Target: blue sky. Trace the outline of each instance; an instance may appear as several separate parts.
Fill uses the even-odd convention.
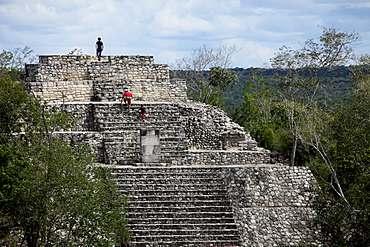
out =
[[[84,53],[94,55],[94,45],[98,36],[101,36],[106,48],[102,55],[154,55],[156,63],[172,63],[177,59],[190,56],[191,51],[204,45],[215,47],[221,45],[235,45],[242,50],[233,56],[233,67],[260,67],[269,63],[269,59],[284,45],[297,49],[306,39],[319,37],[323,31],[317,26],[333,27],[343,31],[360,33],[361,41],[354,49],[359,54],[370,54],[370,0],[198,0],[65,0],[61,1],[51,0],[0,0],[0,49],[8,50],[18,47],[30,46],[36,54],[66,54],[75,48],[82,49]]]

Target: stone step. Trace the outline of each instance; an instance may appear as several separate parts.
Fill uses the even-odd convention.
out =
[[[194,185],[193,181],[203,184],[204,178],[208,183],[213,181],[217,184],[218,182],[222,186],[223,177],[221,177],[221,173],[217,172],[220,167],[215,166],[211,167],[207,166],[202,167],[200,166],[196,167],[174,166],[165,166],[169,164],[163,164],[153,163],[152,165],[158,164],[158,167],[133,166],[125,168],[119,168],[119,166],[113,168],[112,174],[118,179],[125,180],[123,179],[135,180],[135,183],[138,184],[138,180],[142,179],[144,182],[152,179],[159,184],[163,184],[163,180],[174,181],[176,184],[176,181],[182,180],[181,184],[186,185]],[[186,184],[185,181],[190,181]],[[141,164],[145,165],[146,163]]]
[[[144,163],[140,163],[140,149],[134,149],[129,152],[111,152],[110,154],[105,156],[98,161],[105,164],[118,165],[127,165],[140,167],[141,165],[146,167],[151,166],[156,167],[160,164],[164,164],[168,166],[168,163],[179,165],[183,165],[184,161],[186,158],[186,152],[182,151],[183,150],[167,152],[164,148],[161,154],[160,158],[162,163],[150,163],[152,164]],[[172,162],[176,159],[176,163]]]
[[[144,195],[149,195],[149,193],[157,196],[164,195],[176,195],[176,191],[183,190],[182,194],[186,194],[191,195],[191,193],[196,193],[193,195],[197,195],[195,190],[199,190],[204,191],[204,194],[208,195],[212,195],[211,193],[217,194],[216,193],[224,195],[226,193],[222,185],[218,185],[214,186],[208,185],[196,186],[192,185],[180,187],[178,186],[170,186],[168,184],[164,185],[121,185],[119,190],[123,193],[127,193],[127,195],[137,195],[140,193]]]
[[[198,189],[199,190],[203,189],[208,191],[213,188],[219,190],[223,189],[223,185],[212,179],[207,179],[205,178],[203,183],[201,180],[197,180],[187,179],[187,182],[185,179],[179,180],[174,179],[173,181],[168,181],[169,179],[164,181],[161,179],[155,179],[148,177],[145,183],[145,178],[129,179],[121,179],[117,180],[118,185],[122,186],[121,188],[129,187],[128,183],[135,183],[135,186],[139,187],[144,188],[149,186],[157,190],[161,190],[165,189],[170,190],[184,190],[184,192]]]
[[[181,193],[185,196],[180,196],[176,197],[176,193],[172,190],[168,192],[169,191],[165,191],[162,193],[156,192],[159,190],[154,190],[150,191],[149,189],[142,193],[140,193],[140,190],[135,190],[138,188],[134,187],[127,187],[133,189],[129,191],[130,192],[120,190],[122,193],[128,197],[133,200],[137,200],[138,198],[142,198],[146,199],[148,198],[157,197],[157,198],[161,197],[162,198],[157,200],[164,200],[165,197],[169,198],[169,200],[178,201],[185,200],[184,197],[186,196],[191,197],[189,196],[198,197],[210,198],[213,196],[217,196],[216,194],[218,191],[220,196],[225,196],[225,191],[216,190],[206,193],[210,193],[207,195],[202,195],[201,193],[197,193],[191,194],[194,192],[186,193],[187,192]],[[210,194],[213,193],[215,194]]]
[[[160,220],[164,221],[164,220],[168,221],[179,218],[184,219],[188,218],[189,219],[189,223],[191,223],[193,219],[200,219],[198,220],[205,219],[203,220],[213,218],[219,220],[216,222],[220,223],[224,223],[223,219],[230,219],[234,218],[232,212],[211,212],[213,211],[207,212],[184,212],[186,211],[180,212],[152,212],[148,211],[150,212],[137,212],[139,213],[134,212],[128,213],[129,217],[129,220],[131,220],[135,221],[139,219],[152,220]],[[204,221],[204,223],[208,223],[206,222]]]
[[[120,149],[123,149],[123,143],[125,143],[124,149],[127,150],[133,149],[140,148],[140,144],[139,146],[136,142],[130,142],[130,140],[129,139],[121,138],[115,138],[114,137],[107,139],[103,139],[103,140],[105,147],[112,147]]]
[[[136,179],[136,184],[141,182],[144,183],[152,183],[150,184],[156,183],[160,185],[165,183],[168,184],[182,185],[207,184],[213,183],[216,184],[222,183],[223,179],[211,173],[196,174],[192,177],[186,176],[188,174],[174,174],[168,173],[164,174],[152,173],[147,174],[137,173],[138,174],[128,173],[123,174],[117,173],[113,173],[117,179],[125,180],[124,179]],[[120,180],[117,181],[120,182]]]
[[[149,196],[151,195],[167,197],[165,196],[171,196],[175,198],[179,197],[190,196],[200,196],[209,197],[214,196],[214,197],[226,195],[226,190],[220,185],[203,184],[203,185],[197,184],[199,185],[190,185],[180,186],[172,184],[166,183],[168,184],[156,184],[147,184],[125,185],[120,185],[120,191],[123,193],[128,193],[128,195],[133,195],[135,192],[137,196],[142,190],[143,196]],[[176,190],[182,192],[177,195],[175,193]]]
[[[137,123],[142,121],[141,113],[138,112],[132,113],[131,112],[127,114],[118,113],[114,116],[98,114],[100,115],[96,116],[95,115],[96,121],[97,122],[135,122]],[[174,122],[179,122],[182,118],[179,116],[168,116],[162,115],[166,113],[162,112],[161,113],[161,114],[154,115],[156,114],[146,114],[145,120],[147,120],[150,122],[163,122],[167,121]]]
[[[163,162],[170,162],[170,160],[184,161],[186,158],[187,154],[186,150],[184,150],[180,147],[179,146],[178,150],[174,150],[168,149],[164,147],[165,148],[161,149],[161,157],[163,160]]]
[[[222,167],[208,166],[185,166],[177,167],[179,166],[165,167],[166,168],[160,167],[126,167],[128,166],[120,167],[118,166],[113,168],[113,174],[119,174],[117,173],[126,174],[136,174],[140,173],[145,174],[149,174],[153,175],[156,174],[160,175],[161,174],[173,174],[175,175],[187,177],[192,176],[196,176],[200,174],[215,174],[214,178],[215,177],[219,177],[217,176],[222,172],[223,168]]]
[[[191,223],[185,219],[182,223],[172,223],[167,224],[149,223],[149,222],[141,224],[136,223],[134,224],[128,223],[128,227],[133,230],[146,230],[150,229],[157,230],[177,229],[184,230],[193,230],[206,229],[211,230],[216,229],[224,229],[233,230],[237,229],[237,226],[233,223],[216,223],[212,224],[198,223]]]
[[[165,190],[155,190],[145,189],[145,186],[142,186],[144,188],[140,188],[141,186],[131,185],[127,185],[123,186],[121,185],[119,190],[120,192],[128,195],[129,196],[135,196],[140,195],[144,196],[148,195],[169,196],[174,196],[178,195],[178,189],[174,188],[168,188]],[[198,188],[190,187],[189,185],[189,190],[183,191],[183,194],[200,195],[218,195],[222,194],[222,195],[226,194],[226,192],[221,186],[218,188],[214,188],[214,185],[213,187],[208,189],[206,188],[199,190]]]
[[[140,246],[144,243],[151,246],[167,246],[166,241],[171,246],[178,246],[182,243],[187,246],[191,243],[197,246],[240,246],[240,237],[234,219],[231,203],[227,197],[224,182],[219,168],[203,167],[118,167],[114,169],[115,180],[119,187],[122,194],[128,197],[129,210],[128,215],[130,222],[128,226],[134,236],[130,245]]]
[[[181,127],[182,123],[180,119],[170,119],[166,118],[160,119],[159,118],[147,117],[144,119],[140,118],[142,117],[134,116],[136,117],[126,117],[115,119],[100,118],[96,118],[95,124],[101,127],[103,127],[108,128],[108,127],[112,128],[116,126],[120,126],[123,127],[127,126],[139,128],[147,127],[151,125],[157,128],[160,128],[172,126]]]
[[[113,142],[109,143],[110,142],[106,143],[105,144],[105,148],[111,152],[114,153],[134,153],[136,154],[140,152],[140,146],[133,144],[129,146],[124,148],[122,147],[122,143],[117,142]],[[170,156],[170,157],[174,156],[178,157],[179,155],[184,158],[186,158],[187,152],[186,148],[185,147],[181,145],[177,145],[173,144],[171,149],[171,144],[166,144],[168,145],[163,145],[163,147],[161,147],[161,156]]]
[[[115,149],[121,150],[125,150],[126,152],[133,151],[135,152],[135,150],[140,151],[140,146],[137,142],[131,141],[129,140],[131,139],[119,138],[112,138],[108,139],[104,139],[103,142],[106,149],[110,149],[114,152]],[[161,148],[161,153],[164,154],[170,155],[175,154],[179,152],[182,152],[187,153],[187,147],[185,143],[180,140],[182,139],[174,141],[175,140],[170,139],[168,142],[166,138],[160,138]]]
[[[135,199],[134,201],[132,197],[128,198],[131,199],[129,203],[131,208],[132,207],[140,207],[144,208],[161,207],[175,207],[179,208],[197,207],[197,206],[201,207],[206,205],[221,206],[227,207],[230,206],[230,201],[214,200],[205,198],[203,201],[199,200],[197,201],[192,199],[194,198],[190,197],[185,197],[181,200],[168,200],[168,198],[163,198],[162,201],[160,197],[149,197],[145,199],[149,199],[147,200],[141,200],[145,198],[140,198],[138,199],[140,200]]]
[[[120,106],[119,104],[114,107],[95,107],[95,116],[99,119],[141,119],[141,113],[139,110],[140,106],[132,106],[129,112],[125,105]],[[160,107],[147,107],[143,106],[147,109],[146,117],[150,119],[160,119],[165,120],[163,119],[174,121],[178,121],[181,117],[181,116],[177,107],[174,107],[171,109]]]
[[[140,137],[138,133],[126,134],[114,132],[110,132],[107,136],[103,138],[103,141],[108,142],[134,142],[138,144],[139,146]],[[176,134],[178,132],[172,131],[167,131],[165,132],[161,132],[159,137],[160,139],[161,140],[165,142],[184,143],[186,142],[186,138],[183,136]]]
[[[110,154],[116,154],[139,155],[140,151],[140,146],[133,144],[124,148],[122,148],[122,143],[114,142],[110,142],[112,143],[105,143],[105,148],[107,151],[108,149]],[[161,156],[170,158],[173,157],[182,158],[186,158],[187,155],[186,148],[180,145],[172,145],[172,149],[170,144],[166,145],[163,145],[163,147],[161,147]],[[121,157],[122,160],[125,157]]]
[[[121,108],[121,106],[115,108],[109,107],[111,108],[94,108],[96,116],[100,118],[102,117],[106,118],[125,117],[130,116],[130,117],[134,116],[141,117],[141,112],[138,105],[137,107],[131,107],[130,111],[129,112],[124,104]],[[145,107],[147,111],[146,112],[146,116],[148,117],[159,118],[171,118],[175,119],[180,117],[182,116],[178,113],[178,109],[177,107],[172,109],[166,109],[158,107],[155,108]]]
[[[138,103],[132,102],[130,111],[127,111],[127,105],[118,101],[118,102],[111,103],[113,102],[108,102],[96,103],[94,104],[96,112],[107,114],[110,112],[122,112],[123,109],[126,112],[138,112],[141,106],[142,105],[143,105],[147,112],[161,112],[165,111],[174,113],[175,114],[180,115],[178,111],[179,111],[178,105],[176,104],[154,103],[156,102],[148,103]]]
[[[150,234],[150,232],[135,232],[133,235],[133,241],[129,246],[141,243],[154,243],[154,246],[163,246],[163,243],[167,242],[172,245],[167,246],[181,246],[180,243],[188,244],[192,242],[197,246],[209,246],[210,243],[214,243],[214,246],[231,246],[240,245],[239,235],[235,231],[230,235],[219,233],[216,235],[211,235],[215,233],[208,232],[204,232],[194,231],[193,230],[192,235],[184,235],[184,233],[180,232],[176,235],[175,232],[168,232],[172,234],[164,235],[158,235]],[[142,246],[147,246],[146,244]]]
[[[161,124],[169,122],[181,122],[181,118],[177,117],[172,117],[156,116],[152,115],[148,116],[143,120],[140,115],[123,115],[121,116],[110,117],[108,116],[95,116],[95,123],[99,124],[110,123],[127,123],[127,124],[131,123],[131,124],[135,123],[135,124],[140,126],[141,125],[152,123]]]
[[[105,134],[103,140],[123,140],[127,139],[134,140],[138,141],[140,137],[140,133],[139,130],[131,129],[126,129],[128,130],[116,131],[110,131]],[[171,141],[171,140],[176,141],[180,140],[182,141],[186,140],[185,136],[182,135],[182,134],[175,130],[163,130],[157,129],[161,132],[160,133],[159,137],[163,139]],[[146,128],[149,129],[154,129],[154,127],[152,128]]]
[[[230,240],[226,241],[214,240],[199,241],[185,240],[173,240],[173,239],[168,241],[158,240],[157,240],[151,243],[155,244],[153,245],[148,244],[148,240],[141,241],[137,241],[130,243],[130,246],[134,247],[139,246],[158,246],[165,247],[182,246],[193,247],[208,246],[206,247],[219,246],[238,247],[243,245],[237,240],[232,241]]]
[[[234,229],[176,229],[159,229],[155,230],[155,229],[142,230],[130,229],[133,235],[138,239],[148,239],[148,235],[157,236],[161,236],[162,239],[169,239],[169,237],[177,236],[182,239],[206,240],[210,239],[215,240],[239,240],[238,231]]]
[[[123,140],[127,139],[138,142],[140,137],[139,129],[129,128],[125,129],[127,130],[118,131],[114,130],[110,131],[109,130],[106,136],[105,134],[104,140]],[[159,137],[163,140],[174,141],[180,141],[185,142],[186,138],[182,133],[176,130],[165,129],[163,130],[157,128],[160,132],[160,133]],[[150,128],[145,128],[148,129],[156,129],[153,127],[148,127]]]
[[[164,156],[169,156],[171,157],[175,155],[177,156],[180,154],[184,154],[180,156],[185,158],[187,153],[187,147],[185,144],[181,143],[180,144],[176,142],[167,142],[164,140],[162,141],[161,139],[161,154]]]
[[[223,179],[219,177],[214,174],[210,173],[197,174],[194,178],[190,177],[185,174],[170,174],[172,173],[164,174],[158,174],[154,173],[150,174],[144,174],[139,172],[136,174],[129,174],[131,173],[124,174],[120,174],[114,173],[117,182],[121,182],[125,183],[125,180],[134,180],[135,184],[156,184],[161,185],[165,184],[167,185],[172,184],[178,187],[185,186],[189,189],[189,185],[197,186],[200,185],[222,185]]]
[[[137,178],[133,177],[129,179],[115,178],[116,182],[120,187],[122,191],[130,191],[135,187],[137,191],[141,191],[144,193],[149,193],[151,189],[155,193],[173,193],[177,190],[182,190],[182,194],[201,193],[205,194],[212,193],[221,192],[226,194],[225,188],[221,181],[218,181],[212,178],[204,178],[203,183],[201,180],[183,179],[177,179],[175,178],[170,181],[172,179],[154,179],[149,176],[147,178],[138,176]]]
[[[130,228],[133,234],[142,235],[149,233],[149,234],[154,235],[159,235],[163,236],[174,235],[186,236],[190,237],[200,235],[199,233],[201,232],[205,235],[211,235],[215,236],[220,235],[220,239],[223,239],[223,237],[228,236],[233,236],[233,237],[229,239],[238,239],[234,236],[239,233],[237,231],[235,228],[233,229],[222,228],[222,227],[215,229],[210,228],[212,229],[207,228],[207,225],[203,225],[203,227],[198,229],[176,228],[175,229],[171,228],[163,229],[159,228],[155,229],[156,228],[142,229]]]
[[[132,201],[131,204],[139,204],[141,205],[145,203],[151,204],[151,206],[155,204],[159,206],[162,204],[173,204],[177,206],[177,207],[200,206],[208,205],[209,202],[212,202],[214,206],[229,206],[230,202],[224,199],[225,195],[200,195],[186,194],[180,195],[176,197],[172,195],[160,195],[156,194],[148,195],[135,195],[127,194],[126,196]]]
[[[156,129],[162,132],[165,132],[163,131],[178,133],[172,136],[176,136],[180,134],[185,135],[183,128],[179,122],[173,121],[164,122],[166,121],[160,121],[156,122],[147,120],[143,122],[139,119],[139,123],[131,122],[133,121],[127,122],[96,122],[99,127],[101,131],[121,131],[130,133],[131,132],[143,129]]]
[[[130,214],[135,213],[139,214],[145,212],[170,212],[174,213],[185,212],[196,212],[200,213],[205,212],[217,212],[221,213],[230,210],[230,208],[224,208],[230,206],[216,205],[206,205],[179,207],[174,207],[160,206],[156,205],[156,206],[145,207],[138,205],[133,204],[135,203],[130,203],[131,207],[130,208]]]
[[[130,220],[129,224],[132,226],[145,227],[147,224],[150,228],[150,224],[162,225],[166,226],[167,225],[174,225],[176,228],[176,225],[188,225],[205,224],[209,226],[218,224],[223,225],[232,225],[236,226],[235,221],[233,217],[223,217],[222,219],[213,217],[194,218],[188,217],[181,217],[177,216],[176,218],[141,218],[134,218],[129,215]]]

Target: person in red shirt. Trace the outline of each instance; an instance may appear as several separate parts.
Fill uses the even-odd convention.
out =
[[[130,111],[132,96],[133,96],[131,92],[128,92],[130,91],[126,88],[123,90],[125,91],[122,96],[121,103],[123,99],[123,101],[126,105],[127,104],[128,111],[129,109]]]

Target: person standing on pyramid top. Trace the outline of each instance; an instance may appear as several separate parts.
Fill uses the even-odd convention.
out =
[[[101,54],[104,48],[103,42],[102,42],[100,37],[98,37],[98,41],[97,41],[95,46],[96,50],[96,54],[98,58],[99,62],[101,59]]]

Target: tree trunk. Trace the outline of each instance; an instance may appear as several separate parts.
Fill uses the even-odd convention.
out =
[[[294,164],[296,153],[297,146],[298,140],[297,136],[294,132],[293,134],[293,146],[291,151],[290,164],[292,166],[294,166]]]
[[[38,247],[38,242],[39,238],[40,228],[39,224],[37,222],[33,222],[31,226],[27,227],[25,235],[26,235],[26,237],[27,247]]]

